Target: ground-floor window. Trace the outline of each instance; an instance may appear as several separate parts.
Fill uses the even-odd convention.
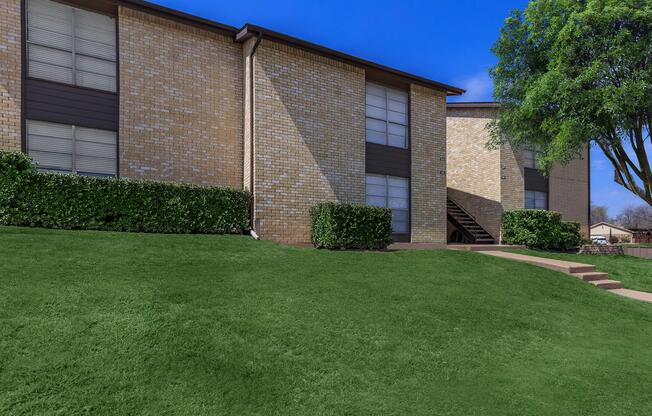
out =
[[[409,231],[409,179],[384,175],[366,174],[366,204],[368,205],[392,208],[392,228],[394,233],[399,234],[407,234]]]
[[[113,131],[101,130],[62,124],[31,120],[27,120],[27,152],[35,161],[39,170],[99,176],[115,176],[117,172],[117,133]]]
[[[531,191],[525,190],[525,209],[541,209],[545,210],[548,209],[548,193],[546,192],[535,191]]]

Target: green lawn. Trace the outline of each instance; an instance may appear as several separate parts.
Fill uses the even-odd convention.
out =
[[[609,273],[610,279],[620,280],[625,288],[650,292],[652,292],[652,260],[630,256],[603,256],[560,253],[535,250],[508,250],[517,253],[577,262],[595,265],[598,271]]]
[[[562,274],[477,253],[454,251],[410,251],[386,253],[330,252],[286,247],[237,236],[171,236],[0,228],[0,415],[482,415],[652,415],[652,305],[612,295]]]

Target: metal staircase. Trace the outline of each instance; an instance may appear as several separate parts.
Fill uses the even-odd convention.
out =
[[[475,218],[456,203],[450,199],[447,199],[447,218],[459,231],[464,241],[455,241],[460,242],[474,244],[495,244],[495,239],[484,229],[476,222]]]

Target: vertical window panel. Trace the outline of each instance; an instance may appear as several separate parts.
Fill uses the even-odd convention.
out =
[[[39,170],[77,173],[89,175],[115,176],[117,172],[117,132],[107,131],[39,121],[27,120],[27,152],[35,161]]]
[[[539,147],[535,145],[531,145],[523,148],[522,153],[524,167],[535,169],[541,169],[537,159],[541,151]]]
[[[27,0],[28,73],[30,77],[114,92],[117,90],[117,58],[115,18],[54,2],[49,0]]]
[[[387,145],[395,147],[404,148],[408,148],[407,137],[408,113],[408,94],[405,92],[389,88],[376,84],[367,82],[366,87],[366,100],[367,142]],[[385,134],[377,134],[381,132]]]
[[[392,209],[392,228],[394,233],[409,233],[409,179],[382,175],[378,175],[366,174],[366,205],[386,207]]]
[[[548,210],[548,193],[546,192],[535,191],[531,191],[525,190],[525,209],[539,209]]]

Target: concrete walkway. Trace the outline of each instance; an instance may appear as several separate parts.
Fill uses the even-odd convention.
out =
[[[623,288],[620,281],[608,279],[608,274],[603,272],[596,271],[595,266],[588,264],[551,259],[501,251],[487,250],[478,250],[480,253],[509,260],[527,263],[546,268],[562,272],[591,284],[597,287],[618,295],[637,300],[652,303],[652,293],[637,291]]]

